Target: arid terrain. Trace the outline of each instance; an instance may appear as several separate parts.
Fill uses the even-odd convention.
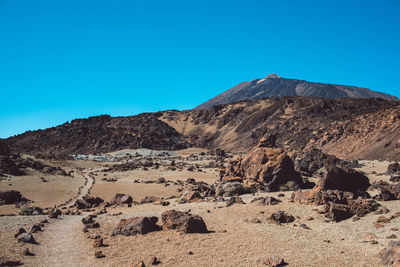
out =
[[[260,188],[254,191],[229,193],[227,188],[221,196],[218,184],[231,185],[242,179],[243,185],[250,185],[244,173],[243,178],[228,176],[236,171],[237,154],[192,148],[173,151],[160,151],[144,149],[116,151],[108,154],[88,156],[81,155],[79,159],[46,159],[30,158],[45,165],[64,170],[65,175],[51,175],[32,168],[24,168],[25,175],[4,174],[0,184],[1,190],[17,190],[30,202],[0,205],[0,254],[3,265],[47,266],[279,266],[383,266],[380,251],[386,248],[390,241],[397,240],[400,218],[399,201],[379,198],[379,188],[368,187],[363,195],[370,194],[377,206],[359,206],[356,214],[326,210],[324,205],[298,203],[292,196],[293,188],[287,188],[283,191],[266,192]],[[365,173],[370,185],[381,180],[395,185],[396,170],[390,172],[392,161],[362,160],[357,162],[347,162],[356,172]],[[191,221],[174,229],[169,229],[167,223],[162,220],[163,214],[171,209],[201,216],[208,230],[204,232],[195,227],[194,233],[186,233],[184,229]],[[254,164],[259,164],[255,153],[263,153],[270,156],[270,162],[280,161],[272,168],[293,168],[286,164],[284,158],[270,154],[281,151],[265,139],[247,155],[241,154],[241,168],[246,168],[246,160],[249,156]],[[146,223],[142,222],[125,229],[125,234],[113,234],[121,219],[157,217],[162,230],[153,230],[144,234],[136,231],[146,229]],[[306,182],[318,184],[325,178],[316,172],[310,175],[302,168],[301,175]],[[36,215],[20,215],[26,206],[39,206],[43,211]],[[35,244],[19,240],[24,233],[17,235],[22,227],[34,237]],[[275,219],[270,215],[282,212],[286,216]],[[298,171],[301,161],[296,160],[293,164]],[[124,194],[125,198],[115,198],[116,194]],[[310,163],[306,171],[314,170]],[[310,189],[302,189],[303,193],[311,192]],[[36,224],[41,230],[32,230]],[[311,152],[307,157],[316,159]],[[264,202],[256,201],[262,196]],[[358,215],[360,207],[364,211]],[[280,176],[279,170],[274,177]]]

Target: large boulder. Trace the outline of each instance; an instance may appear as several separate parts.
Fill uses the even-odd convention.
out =
[[[183,233],[207,233],[208,231],[206,225],[204,221],[201,217],[197,215],[193,215],[187,212],[183,212],[174,210],[172,210],[162,213],[161,217],[163,230],[177,230]]]
[[[262,187],[268,191],[295,190],[303,187],[304,183],[299,172],[295,171],[293,162],[291,159],[282,148],[272,147],[276,143],[272,140],[266,141],[266,139],[261,139],[259,145],[246,154],[246,155],[243,159],[239,157],[234,161],[230,161],[221,178],[221,181],[228,180],[230,181],[242,178],[246,184],[252,187]]]
[[[156,217],[134,217],[127,219],[123,219],[118,223],[117,227],[113,230],[112,235],[123,235],[128,236],[141,234],[142,235],[147,234],[147,233],[160,230],[160,226],[157,225],[158,218]]]
[[[323,190],[337,190],[351,192],[357,194],[366,190],[370,185],[368,177],[361,173],[353,169],[344,166],[338,167],[334,162],[327,161],[324,166],[324,170],[318,185]]]
[[[112,199],[110,202],[111,205],[131,204],[133,201],[132,197],[128,195],[122,194],[116,194]]]

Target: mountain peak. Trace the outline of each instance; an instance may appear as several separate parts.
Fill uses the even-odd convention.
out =
[[[274,73],[273,73],[269,74],[269,75],[265,77],[265,79],[274,78],[282,78],[280,76]]]
[[[226,104],[244,100],[252,100],[262,98],[274,97],[297,96],[331,98],[345,98],[349,97],[358,98],[381,98],[391,100],[399,100],[397,97],[363,88],[352,86],[330,84],[311,82],[301,80],[282,78],[274,73],[272,73],[261,79],[256,79],[250,82],[243,82],[234,87],[194,108],[197,109],[206,109],[219,104]]]

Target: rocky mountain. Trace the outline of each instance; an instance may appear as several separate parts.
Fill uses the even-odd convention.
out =
[[[271,74],[262,79],[255,79],[249,82],[243,82],[226,91],[219,95],[196,107],[195,110],[203,109],[207,109],[215,105],[232,103],[243,100],[251,100],[270,97],[296,96],[323,97],[336,99],[339,98],[381,98],[391,100],[399,100],[397,97],[382,93],[373,91],[369,89],[350,86],[330,84],[310,82],[302,80],[290,79],[283,78],[275,74]]]
[[[60,154],[109,152],[129,148],[142,148],[175,150],[190,147],[202,147],[211,149],[222,148],[227,150],[247,152],[258,143],[261,137],[274,134],[280,146],[290,153],[295,153],[316,148],[343,159],[379,159],[400,160],[400,102],[378,98],[342,98],[336,99],[293,96],[242,101],[231,104],[219,105],[205,110],[167,111],[140,114],[136,116],[122,117],[101,116],[75,120],[56,127],[37,131],[32,131],[5,139],[12,151],[29,154],[48,153]]]

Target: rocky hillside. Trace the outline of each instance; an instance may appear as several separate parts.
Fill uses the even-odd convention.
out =
[[[32,154],[49,154],[95,153],[119,150],[123,148],[133,148],[167,149],[171,150],[180,149],[187,146],[179,133],[165,123],[159,120],[152,114],[140,114],[140,115],[128,117],[112,117],[105,115],[83,119],[77,119],[59,126],[43,130],[33,131],[29,131],[17,136],[9,138],[7,141],[13,151]]]
[[[290,153],[316,148],[343,159],[400,159],[400,102],[374,98],[355,99],[351,98],[334,99],[299,97],[291,97],[259,99],[215,106],[207,110],[165,111],[154,113],[146,113],[129,117],[116,117],[102,116],[76,120],[53,128],[25,133],[5,140],[13,151],[31,154],[40,153],[93,153],[114,151],[127,148],[178,149],[189,147],[202,147],[212,149],[220,147],[228,150],[246,152],[257,144],[261,137],[268,135],[275,135],[280,146]]]
[[[243,82],[219,95],[196,107],[195,110],[203,109],[207,109],[215,105],[232,103],[243,100],[251,100],[269,97],[298,96],[320,97],[333,98],[345,98],[349,97],[354,98],[381,98],[391,100],[398,100],[397,97],[363,88],[352,86],[318,83],[301,80],[283,78],[275,74],[271,74],[262,79],[258,79],[248,82]]]

